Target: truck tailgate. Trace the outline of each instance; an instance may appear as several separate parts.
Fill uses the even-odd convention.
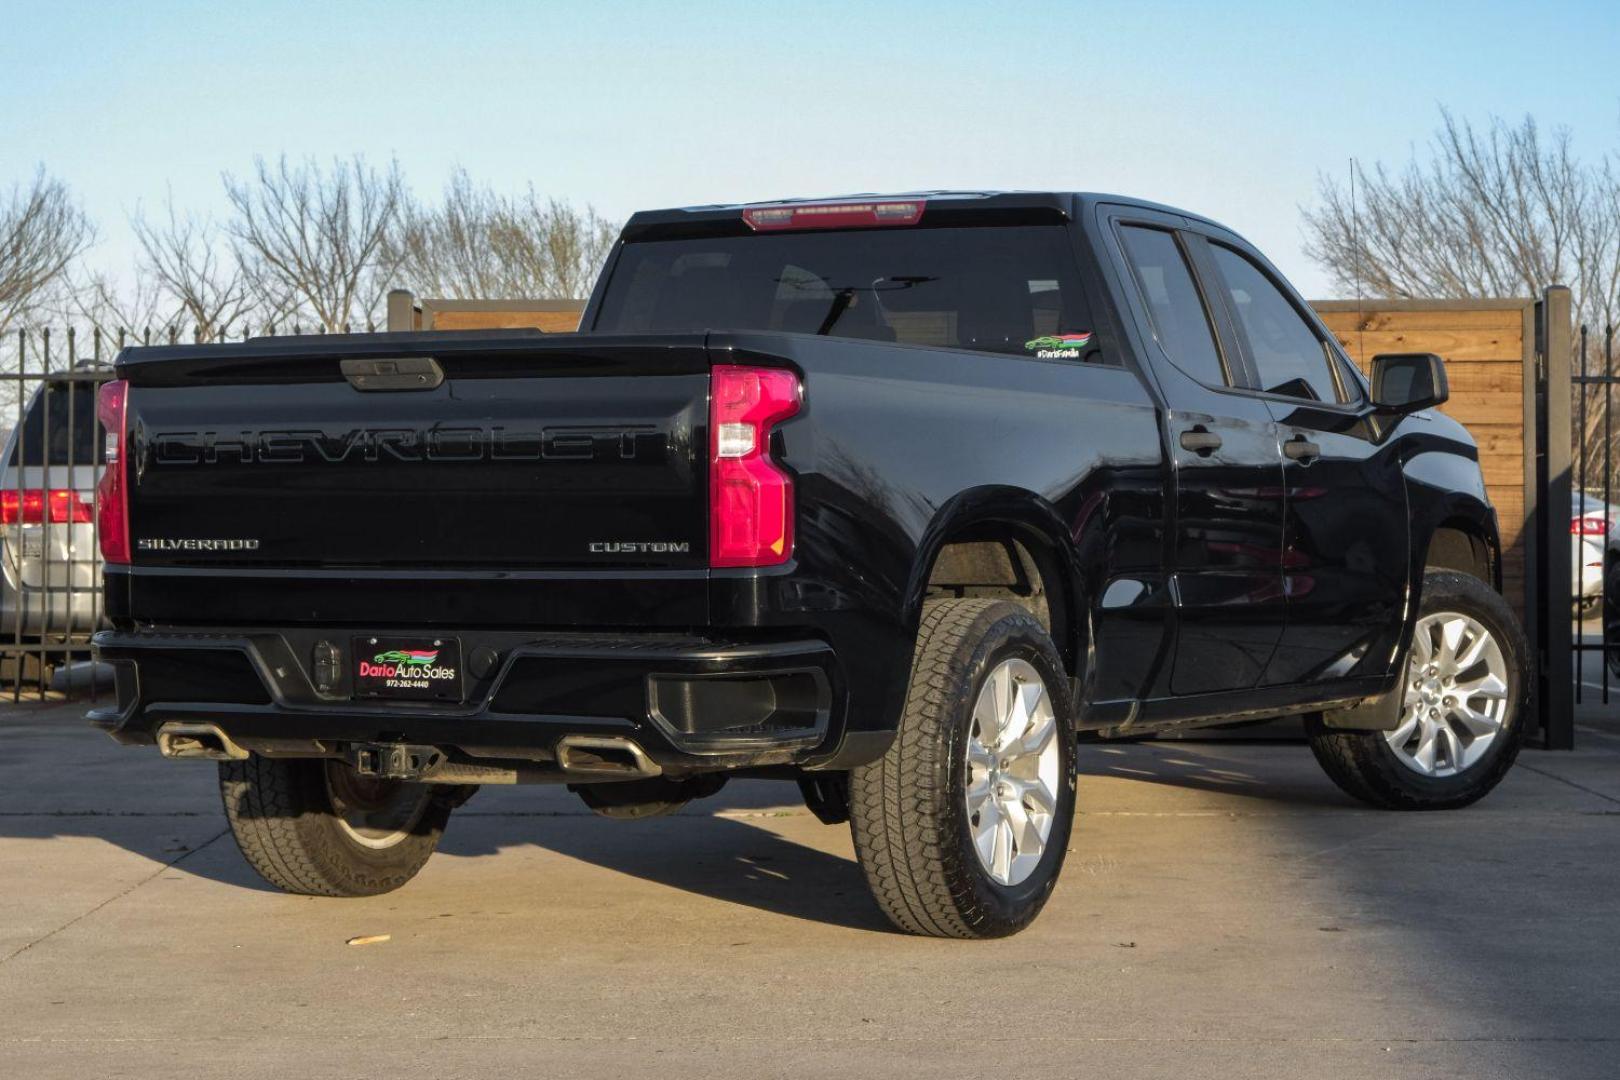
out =
[[[191,350],[142,350],[120,365],[129,393],[130,512],[134,576],[145,568],[225,572],[246,584],[259,571],[282,570],[290,583],[302,569],[329,580],[333,571],[383,572],[409,586],[411,569],[433,578],[558,570],[566,578],[633,571],[701,571],[707,564],[706,432],[710,365],[699,335],[624,339],[504,332],[277,339]],[[428,386],[397,375],[426,365]],[[691,574],[694,599],[703,594],[702,574]],[[529,621],[545,624],[547,612],[533,610]]]

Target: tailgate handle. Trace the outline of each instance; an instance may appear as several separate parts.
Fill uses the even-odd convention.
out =
[[[342,359],[340,364],[343,375],[354,388],[363,391],[403,391],[435,389],[443,383],[445,373],[433,357],[399,357],[395,358]]]

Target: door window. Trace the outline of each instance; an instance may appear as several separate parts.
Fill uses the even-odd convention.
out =
[[[1342,401],[1332,370],[1330,349],[1271,280],[1247,257],[1220,244],[1210,244],[1210,250],[1224,281],[1233,311],[1249,345],[1262,390],[1270,393],[1325,402]]]
[[[1149,313],[1155,335],[1170,361],[1190,376],[1206,384],[1220,385],[1228,382],[1209,317],[1180,246],[1170,231],[1142,226],[1126,226],[1121,229],[1122,240],[1141,295]]]

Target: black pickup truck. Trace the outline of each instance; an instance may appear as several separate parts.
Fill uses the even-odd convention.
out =
[[[1069,841],[1080,741],[1301,714],[1326,772],[1352,796],[1398,810],[1463,806],[1487,792],[1513,763],[1522,735],[1524,643],[1500,589],[1498,534],[1471,437],[1434,407],[1447,397],[1444,366],[1432,355],[1379,356],[1369,384],[1274,267],[1238,236],[1204,218],[1134,200],[1074,193],[935,193],[640,212],[628,222],[574,335],[506,331],[302,337],[125,350],[99,402],[110,462],[97,497],[110,629],[95,642],[117,674],[117,704],[91,714],[118,741],[218,761],[226,810],[244,856],[273,884],[297,892],[341,897],[393,890],[420,870],[455,808],[483,783],[564,782],[603,815],[631,817],[670,811],[738,776],[791,779],[822,821],[852,823],[855,850],[879,904],[906,931],[964,938],[1012,933],[1035,917],[1055,884]]]

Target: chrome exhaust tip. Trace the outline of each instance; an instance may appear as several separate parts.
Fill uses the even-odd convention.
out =
[[[558,741],[556,749],[557,762],[562,771],[570,775],[602,780],[617,779],[636,779],[662,775],[662,767],[655,763],[635,741],[619,736],[567,735]]]
[[[197,722],[167,722],[160,727],[157,734],[158,748],[163,757],[174,759],[245,760],[250,756],[248,751],[237,744],[216,725]]]

